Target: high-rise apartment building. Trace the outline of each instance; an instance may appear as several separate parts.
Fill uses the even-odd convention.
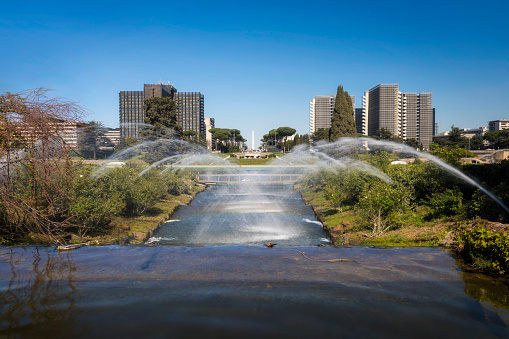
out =
[[[183,131],[192,130],[199,134],[203,134],[204,137],[206,132],[204,117],[204,95],[198,92],[177,92],[174,97],[177,107],[177,122],[182,127]]]
[[[356,133],[363,134],[362,131],[362,115],[363,111],[362,108],[354,108],[355,112],[355,113]]]
[[[321,129],[327,128],[331,128],[332,114],[333,116],[336,95],[324,95],[322,96],[315,96],[310,103],[310,133],[314,133]],[[351,95],[352,103],[354,110],[351,114],[355,114],[355,96]]]
[[[383,128],[388,131],[395,137],[402,138],[403,140],[414,139],[427,148],[432,143],[434,124],[434,111],[432,103],[432,93],[400,93],[398,84],[379,84],[364,93],[363,100],[362,125],[361,130],[364,135],[372,136],[376,135],[379,130]]]
[[[144,105],[144,100],[153,97],[168,97],[176,101],[177,109],[177,121],[183,130],[193,130],[198,134],[205,134],[204,111],[204,96],[198,92],[185,92],[179,93],[173,85],[167,84],[144,84],[144,91],[121,91],[119,94],[119,116],[121,132],[121,138],[124,139],[128,137],[138,137],[140,130],[144,123],[145,116]]]

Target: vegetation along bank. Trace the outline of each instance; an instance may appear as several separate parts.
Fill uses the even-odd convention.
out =
[[[340,173],[325,170],[311,173],[302,178],[295,188],[300,191],[305,202],[313,207],[316,215],[330,234],[334,244],[352,245],[401,246],[448,246],[454,249],[475,267],[503,274],[509,272],[509,226],[507,222],[507,214],[496,202],[474,187],[465,183],[429,162],[416,161],[412,164],[404,165],[389,165],[395,156],[383,151],[356,155],[362,160],[376,167],[394,180],[389,184],[367,173],[344,168]],[[461,170],[475,178],[500,198],[505,204],[509,206],[509,161],[501,164],[479,165],[461,165]]]

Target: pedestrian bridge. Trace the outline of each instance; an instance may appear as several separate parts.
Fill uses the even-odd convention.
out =
[[[220,174],[208,173],[206,174],[199,174],[199,181],[202,183],[216,185],[225,185],[248,184],[271,185],[292,185],[299,179],[302,174],[287,174],[259,173],[236,173]]]

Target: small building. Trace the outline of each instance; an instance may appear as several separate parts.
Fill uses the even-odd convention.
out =
[[[497,131],[507,129],[509,129],[509,119],[500,119],[502,120],[489,121],[489,131]]]

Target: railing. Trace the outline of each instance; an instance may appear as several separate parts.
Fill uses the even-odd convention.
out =
[[[199,180],[201,183],[217,185],[233,185],[244,184],[267,185],[292,185],[299,179],[302,174],[298,174],[294,173],[290,174],[258,173],[246,173],[228,174],[230,173],[220,174],[208,173],[206,174],[199,174]]]

